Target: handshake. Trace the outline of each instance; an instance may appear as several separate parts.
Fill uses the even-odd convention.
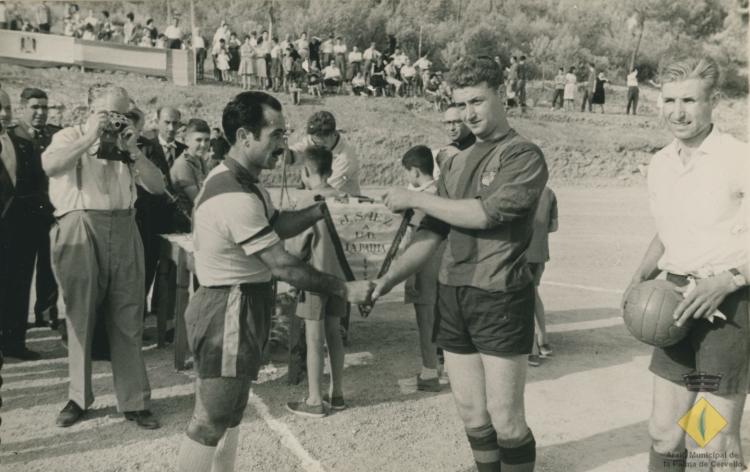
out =
[[[384,277],[376,280],[352,281],[345,283],[346,291],[346,300],[351,303],[360,305],[360,311],[366,310],[366,314],[371,310],[374,303],[379,297],[387,293],[392,287]],[[362,316],[366,316],[365,311]]]

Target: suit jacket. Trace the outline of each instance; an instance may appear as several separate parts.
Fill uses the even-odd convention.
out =
[[[36,136],[32,136],[32,129],[30,125],[24,122],[19,122],[18,126],[14,129],[17,135],[32,142],[35,148],[41,155],[49,145],[54,134],[62,129],[61,127],[50,124],[45,124],[45,126],[41,128]]]
[[[186,150],[188,146],[176,140],[175,141],[175,151],[174,160],[175,160]],[[158,150],[164,158],[165,162],[167,162],[170,168],[174,161],[170,162],[168,160],[160,143],[158,139],[158,134],[155,140],[157,145],[159,149]]]
[[[16,131],[17,126],[7,129],[7,133],[14,147],[17,164],[17,174],[23,166],[31,168],[34,173],[43,173],[40,154],[36,150],[32,142],[20,136]],[[2,160],[0,160],[0,218],[4,217],[16,195],[16,188],[11,177]],[[47,198],[40,197],[40,205],[45,212],[50,211],[51,216],[51,206]]]
[[[137,219],[141,228],[152,234],[163,234],[178,231],[189,231],[189,223],[178,213],[177,204],[164,195],[153,195],[137,185],[138,196],[135,204]],[[138,140],[138,145],[144,155],[160,169],[166,181],[167,190],[174,196],[174,190],[171,179],[169,166],[165,155],[157,138],[151,139],[141,136]],[[188,147],[182,143],[176,142],[176,158]]]

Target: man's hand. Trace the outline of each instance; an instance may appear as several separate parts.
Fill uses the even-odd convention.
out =
[[[724,273],[704,279],[700,279],[696,280],[696,288],[690,292],[678,306],[673,315],[676,326],[681,326],[691,318],[697,319],[702,318],[706,318],[714,313],[726,296],[733,292],[736,288],[732,280],[731,273],[725,271]],[[676,289],[683,294],[687,292],[687,286]]]
[[[355,304],[363,304],[371,302],[372,298],[372,293],[375,286],[373,282],[365,280],[366,281],[356,281],[346,282],[346,298],[348,302]]]
[[[123,150],[128,151],[134,160],[140,154],[138,146],[137,147],[138,134],[135,128],[131,126],[128,126],[120,132],[118,139],[119,139],[119,147]]]
[[[383,196],[383,200],[386,206],[393,212],[399,212],[409,208],[413,208],[414,199],[417,192],[415,192],[401,188],[393,187],[386,192]]]
[[[393,284],[390,279],[386,275],[374,281],[375,286],[372,295],[372,301],[376,300],[382,296],[386,295],[393,288]]]
[[[89,115],[86,125],[86,135],[92,139],[96,139],[100,137],[106,128],[109,122],[109,115],[107,111],[99,111]]]

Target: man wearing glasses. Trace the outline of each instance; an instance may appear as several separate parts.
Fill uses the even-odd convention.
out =
[[[440,149],[435,156],[436,165],[435,170],[435,178],[437,178],[441,169],[445,162],[452,158],[461,151],[469,148],[476,142],[476,138],[469,128],[465,124],[462,119],[460,110],[453,104],[445,112],[442,122],[445,128],[448,137],[451,141],[448,145]]]

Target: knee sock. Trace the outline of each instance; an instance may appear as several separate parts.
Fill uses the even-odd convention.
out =
[[[239,435],[239,426],[235,426],[227,429],[224,435],[215,450],[213,460],[211,472],[233,472],[235,464]]]
[[[466,432],[468,439],[476,464],[478,472],[500,472],[500,450],[498,446],[496,432],[491,424],[488,425],[476,428],[466,428]]]
[[[498,440],[498,443],[502,460],[502,464],[501,468],[502,472],[531,472],[534,470],[536,455],[536,445],[534,437],[530,429],[522,439],[509,441],[503,440]]]
[[[177,462],[177,472],[210,472],[212,462],[216,448],[217,447],[207,446],[193,440],[186,435],[182,442]]]
[[[686,464],[687,450],[680,452],[672,452],[664,454],[658,452],[652,447],[649,454],[649,459],[648,472],[684,472],[686,469]]]

